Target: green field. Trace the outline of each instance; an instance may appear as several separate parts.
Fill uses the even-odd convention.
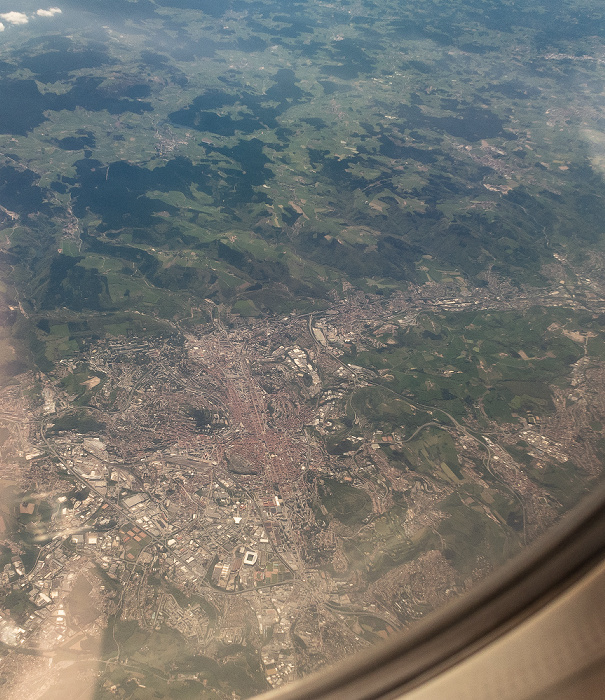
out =
[[[380,380],[386,388],[410,398],[410,402],[441,408],[459,419],[469,415],[479,418],[481,406],[490,419],[502,421],[515,420],[513,414],[548,414],[553,410],[550,385],[564,382],[569,373],[569,366],[581,356],[581,346],[563,334],[585,320],[570,310],[534,308],[522,314],[515,312],[491,312],[421,315],[418,324],[398,331],[392,338],[396,342],[376,351],[358,352],[355,357],[344,357],[348,361],[375,370],[388,372],[388,378]],[[381,402],[377,398],[370,398],[374,390],[364,389],[357,404],[361,410],[376,417],[375,421],[395,426],[397,414],[412,427],[419,424],[404,413],[412,412],[393,397]],[[589,327],[596,324],[591,318]]]
[[[194,654],[185,638],[176,631],[166,627],[153,631],[144,631],[133,621],[113,621],[104,640],[104,657],[113,659],[116,649],[114,638],[120,644],[120,659],[128,659],[128,668],[110,663],[99,678],[96,697],[103,698],[113,697],[109,686],[122,683],[132,694],[127,696],[141,700],[151,697],[166,698],[221,698],[226,689],[232,689],[243,697],[267,689],[255,654],[251,654],[246,648],[242,648],[239,654],[232,654],[238,660],[221,662],[199,654]],[[196,679],[184,681],[178,678],[183,674]],[[138,678],[147,688],[141,688],[132,678]]]
[[[349,527],[358,527],[371,512],[371,499],[364,491],[332,478],[325,478],[320,483],[319,490],[321,501],[330,515]]]

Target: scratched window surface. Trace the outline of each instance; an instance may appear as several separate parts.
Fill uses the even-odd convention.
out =
[[[596,1],[471,2],[267,0],[60,0],[57,6],[0,0],[0,678],[6,700],[246,698],[294,680],[390,637],[468,590],[548,529],[599,480],[605,455],[605,181],[605,9]]]

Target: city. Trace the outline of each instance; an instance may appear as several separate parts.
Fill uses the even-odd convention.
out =
[[[422,313],[519,310],[539,305],[574,307],[572,295],[547,293],[539,299],[511,294],[502,284],[448,296],[442,286],[429,284],[385,301],[354,294],[323,312],[260,320],[237,318],[160,338],[110,337],[91,343],[85,355],[61,362],[53,376],[45,379],[33,411],[16,385],[3,388],[3,479],[27,483],[17,507],[22,541],[38,546],[36,560],[25,565],[19,543],[6,539],[1,585],[12,590],[1,616],[0,637],[4,645],[21,653],[11,655],[15,672],[33,659],[25,651],[48,658],[96,658],[94,641],[119,620],[134,622],[140,630],[175,629],[197,653],[212,656],[219,648],[256,649],[266,686],[277,686],[389,635],[459,593],[492,568],[488,561],[461,577],[446,555],[443,503],[467,483],[475,485],[457,498],[499,528],[513,526],[525,544],[556,518],[552,495],[528,476],[512,446],[521,440],[537,464],[585,460],[589,447],[571,439],[578,424],[605,412],[595,379],[604,377],[587,355],[574,364],[568,398],[584,408],[573,429],[569,409],[543,418],[530,410],[522,419],[480,432],[470,418],[462,422],[439,407],[430,408],[406,396],[407,412],[426,412],[427,420],[413,429],[402,426],[386,431],[358,415],[346,436],[331,445],[354,393],[392,382],[391,369],[376,371],[342,360],[353,344],[357,351],[394,345],[398,332],[417,327]],[[384,450],[400,451],[434,428],[446,433],[457,453],[461,470],[441,460],[439,477],[396,465]],[[375,553],[392,545],[385,518],[400,529],[397,546],[408,550],[395,565],[383,567]],[[521,522],[507,522],[499,512],[503,489],[521,504]],[[75,372],[89,398],[86,403],[64,388]],[[117,666],[129,663],[116,641],[105,663]],[[351,555],[366,539],[376,551]],[[438,371],[446,379],[460,372],[448,366]],[[470,468],[482,460],[485,476]],[[189,676],[180,672],[169,676],[184,682]]]

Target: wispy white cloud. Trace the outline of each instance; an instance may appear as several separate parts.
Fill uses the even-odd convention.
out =
[[[52,7],[47,9],[38,9],[36,14],[41,17],[52,17],[57,14],[61,14],[62,10],[57,7]]]
[[[6,22],[10,24],[16,25],[20,25],[27,24],[29,20],[27,15],[25,13],[14,11],[9,12],[0,14],[0,18]]]
[[[3,13],[0,13],[0,19],[4,21],[0,23],[0,32],[4,31],[7,25],[26,25],[31,17],[44,17],[51,18],[58,14],[62,14],[62,10],[58,7],[51,7],[47,9],[39,9],[33,14],[29,15],[25,13],[17,11],[11,11]]]

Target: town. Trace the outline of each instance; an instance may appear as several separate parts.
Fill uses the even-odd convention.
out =
[[[0,640],[9,648],[56,654],[60,649],[83,655],[115,619],[135,621],[140,630],[176,629],[198,653],[212,655],[222,645],[258,648],[265,682],[274,687],[371,643],[387,638],[430,606],[438,606],[470,585],[444,557],[443,502],[467,482],[481,487],[460,497],[465,505],[500,528],[515,525],[523,542],[534,537],[554,518],[550,496],[530,479],[512,446],[521,439],[537,464],[577,462],[579,446],[561,430],[561,416],[541,417],[534,406],[516,422],[482,434],[472,422],[465,425],[441,408],[424,406],[412,396],[404,397],[409,415],[426,415],[413,430],[405,427],[402,413],[392,428],[358,416],[341,435],[351,396],[392,382],[392,370],[379,371],[346,360],[354,346],[357,353],[394,346],[399,333],[418,327],[420,314],[520,310],[538,304],[574,308],[572,295],[547,293],[538,300],[509,292],[505,285],[492,284],[482,290],[448,296],[442,285],[427,286],[383,301],[355,293],[322,312],[261,320],[230,317],[229,322],[159,337],[108,337],[91,343],[83,356],[62,361],[54,375],[43,380],[36,409],[26,407],[15,386],[5,387],[1,420],[9,437],[4,444],[4,479],[19,469],[23,488],[16,509],[24,544],[4,540],[8,557],[1,574],[1,584],[12,591],[1,614]],[[455,445],[461,470],[441,459],[438,479],[421,470],[425,453],[418,452],[418,467],[400,468],[391,459],[435,427]],[[569,396],[589,396],[585,383],[592,363],[583,357],[574,367]],[[503,517],[501,500],[505,491],[522,504],[521,525]],[[385,565],[376,554],[389,548],[411,548],[402,565]],[[389,518],[402,527],[397,537],[384,527]],[[83,376],[79,395],[65,378]],[[439,375],[449,379],[460,371],[447,366]],[[482,460],[486,466],[484,477],[470,469]],[[118,646],[111,663],[124,663]],[[594,397],[592,419],[603,408]],[[406,510],[396,505],[405,493]],[[34,550],[36,561],[23,561]]]

